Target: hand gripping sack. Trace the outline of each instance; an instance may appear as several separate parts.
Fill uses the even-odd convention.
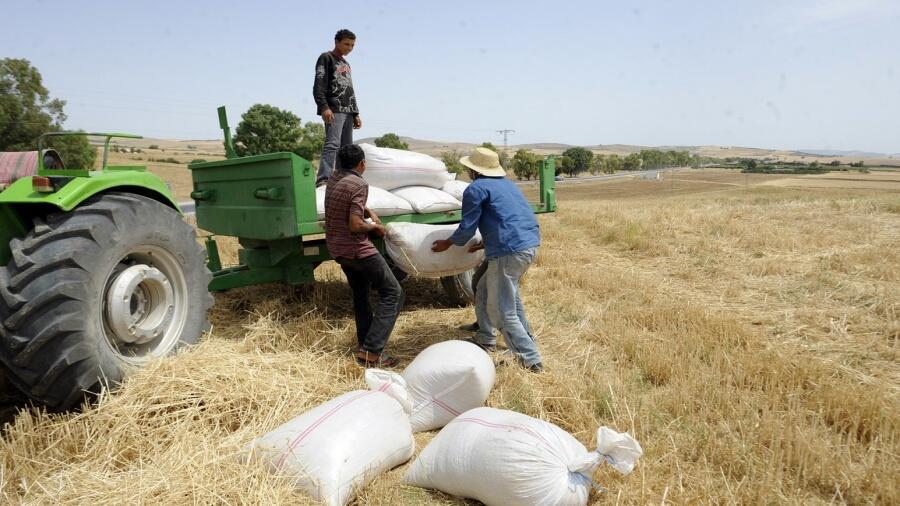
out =
[[[456,229],[458,225],[434,225],[398,222],[386,225],[385,246],[386,252],[397,267],[413,276],[434,278],[458,274],[477,267],[484,258],[483,249],[472,253],[468,252],[468,246],[482,240],[478,233],[464,246],[451,246],[447,251],[436,253],[430,250],[434,241],[449,238]]]
[[[392,190],[392,194],[407,201],[417,213],[421,214],[456,210],[460,209],[462,205],[461,201],[449,194],[441,190],[424,186],[409,186]]]
[[[380,390],[363,390],[351,391],[308,411],[248,444],[251,457],[265,462],[271,470],[289,478],[298,489],[302,489],[315,499],[331,506],[341,506],[347,503],[355,491],[364,487],[380,474],[407,461],[414,453],[414,442],[408,416],[405,389],[401,379],[382,383]]]
[[[389,190],[411,185],[426,186],[439,189],[451,178],[443,162],[428,155],[411,151],[386,148],[380,148],[371,144],[361,143],[360,147],[364,150],[366,158],[366,169],[362,176],[370,185]]]
[[[412,206],[405,200],[392,194],[386,190],[377,187],[369,186],[366,206],[380,216],[392,216],[402,214],[409,214],[413,212]],[[323,220],[325,215],[324,204],[326,186],[321,186],[316,189],[316,199],[318,219]]]
[[[572,436],[555,425],[516,412],[482,407],[465,412],[449,423],[426,447],[408,469],[404,484],[435,489],[458,496],[476,499],[489,506],[586,505],[593,482],[590,476],[603,461],[610,462],[620,472],[627,475],[642,452],[640,445],[628,433],[620,434],[605,427],[598,429],[598,450],[591,453]]]
[[[495,382],[495,366],[489,355],[475,344],[457,340],[451,340],[431,345],[417,355],[401,374],[403,382],[397,381],[395,372],[379,371],[367,377],[368,386],[373,389],[381,388],[383,383],[406,384],[410,406],[410,421],[413,432],[420,432],[442,427],[461,413],[473,408],[483,406]]]

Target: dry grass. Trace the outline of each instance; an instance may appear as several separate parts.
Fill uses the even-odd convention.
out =
[[[561,211],[541,218],[544,242],[524,289],[524,299],[549,370],[534,376],[514,367],[501,367],[489,404],[553,421],[589,445],[598,424],[633,432],[646,451],[634,474],[621,478],[605,467],[595,477],[609,492],[592,495],[592,503],[805,503],[900,504],[900,365],[900,199],[893,193],[733,186],[724,178],[718,184],[633,182],[560,188]],[[52,415],[23,410],[0,441],[0,503],[180,504],[187,503],[303,504],[305,498],[259,468],[239,463],[240,445],[306,409],[349,389],[362,387],[361,372],[352,362],[353,325],[348,291],[333,263],[318,269],[319,284],[300,293],[285,287],[256,287],[217,295],[212,336],[195,350],[158,363],[131,376],[122,388],[82,414]],[[407,282],[408,301],[391,341],[391,349],[407,363],[427,344],[463,335],[452,327],[472,318],[472,310],[446,307],[434,282]],[[405,465],[378,478],[356,501],[361,504],[464,504],[460,499],[400,485]],[[233,258],[234,245],[223,246],[223,258]],[[433,433],[417,436],[420,451]]]

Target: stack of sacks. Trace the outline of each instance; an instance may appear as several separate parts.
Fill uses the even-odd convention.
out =
[[[621,434],[605,427],[598,429],[596,452],[590,452],[576,439],[556,425],[512,411],[481,407],[467,411],[450,422],[426,447],[410,467],[404,479],[405,484],[439,490],[454,495],[478,500],[489,506],[586,505],[593,482],[592,474],[603,461],[608,462],[622,474],[629,474],[642,453],[640,445],[628,433]]]
[[[409,202],[381,188],[369,186],[366,206],[375,213],[380,216],[390,216],[413,213],[413,209]],[[324,213],[325,186],[321,186],[316,189],[316,199],[318,219],[320,220],[324,219]]]
[[[430,213],[457,210],[461,208],[461,191],[452,193],[442,189],[453,180],[443,162],[428,155],[405,150],[378,147],[370,144],[360,144],[366,154],[366,169],[362,176],[369,184],[389,191],[409,202],[416,213]],[[458,189],[460,185],[453,185],[452,188]]]
[[[428,155],[411,151],[377,147],[371,144],[363,143],[359,146],[364,150],[366,158],[366,169],[362,176],[371,186],[375,186],[388,190],[392,190],[405,186],[423,186],[440,189],[446,182],[450,180],[450,176],[443,162]]]
[[[461,202],[463,199],[463,194],[465,190],[469,185],[469,183],[462,181],[455,180],[451,180],[444,184],[444,186],[440,189],[444,192],[452,196]]]
[[[441,190],[424,186],[407,186],[391,191],[394,195],[403,199],[409,203],[418,214],[460,210],[462,201]]]
[[[386,225],[385,250],[390,258],[398,268],[412,276],[436,278],[460,274],[478,266],[484,258],[484,251],[468,252],[469,246],[482,240],[477,232],[464,247],[454,245],[444,252],[436,253],[431,250],[433,242],[440,239],[447,239],[457,228],[457,224],[445,225],[434,225],[403,222],[393,222]]]
[[[451,340],[432,345],[419,353],[400,375],[392,372],[371,370],[366,376],[368,386],[375,390],[382,389],[386,383],[392,388],[406,387],[406,392],[397,392],[395,396],[408,398],[410,407],[410,423],[414,433],[441,428],[461,413],[484,405],[495,381],[495,366],[489,355],[474,343],[456,340]]]
[[[409,418],[409,402],[406,398],[406,386],[400,377],[378,382],[380,388],[373,390],[360,390],[349,392],[306,412],[250,443],[247,448],[252,458],[265,462],[272,471],[292,480],[295,487],[304,491],[317,500],[332,506],[342,506],[350,500],[354,492],[364,487],[380,474],[409,460],[415,450]],[[367,378],[367,382],[376,382]]]

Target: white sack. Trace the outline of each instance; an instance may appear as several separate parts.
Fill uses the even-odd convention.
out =
[[[439,253],[431,252],[433,241],[449,238],[456,229],[458,225],[435,225],[400,222],[386,224],[385,247],[386,251],[395,265],[405,272],[413,276],[434,278],[458,274],[477,267],[484,257],[483,249],[470,254],[468,250],[469,245],[482,241],[479,232],[464,246],[453,245],[446,251]]]
[[[381,188],[369,186],[366,206],[380,216],[390,216],[413,213],[413,208],[407,201]],[[316,187],[316,200],[318,219],[324,219],[325,212],[324,208],[325,190],[325,186]]]
[[[418,214],[458,210],[461,208],[461,201],[449,194],[441,190],[424,186],[409,186],[393,190],[392,194],[407,201]]]
[[[410,422],[414,433],[442,427],[461,413],[476,407],[483,406],[495,382],[495,366],[489,355],[475,344],[457,340],[451,340],[431,345],[417,355],[400,375],[405,382],[411,406]],[[398,374],[380,370],[378,375],[367,376],[368,386],[373,389],[382,388],[385,382],[401,383],[395,379]]]
[[[366,160],[366,169],[362,176],[370,185],[389,190],[401,187],[414,185],[440,188],[450,179],[449,174],[443,162],[426,154],[388,148],[380,148],[371,144],[361,143],[360,145],[365,152]]]
[[[315,499],[331,506],[342,506],[348,502],[355,491],[364,487],[380,474],[407,461],[414,453],[414,442],[407,412],[401,404],[406,399],[395,399],[388,394],[405,393],[402,388],[392,388],[394,383],[383,383],[383,390],[355,391],[349,392],[304,413],[252,442],[248,447],[252,457],[264,461],[272,471],[291,479],[295,487],[304,491]]]
[[[450,180],[440,189],[444,192],[449,194],[461,202],[463,200],[463,196],[465,189],[469,186],[468,182],[456,180]]]
[[[592,484],[591,476],[602,461],[615,461],[617,470],[630,470],[642,452],[639,444],[628,434],[619,434],[603,426],[598,432],[598,441],[606,443],[613,439],[619,439],[613,445],[614,455],[603,454],[606,449],[590,452],[576,439],[557,426],[516,412],[482,407],[465,412],[448,424],[426,447],[409,468],[404,480],[406,484],[439,490],[457,496],[476,499],[489,506],[586,505]]]

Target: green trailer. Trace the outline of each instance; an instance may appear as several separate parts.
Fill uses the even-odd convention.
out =
[[[285,152],[239,157],[234,154],[226,113],[223,106],[219,111],[219,123],[224,132],[227,160],[190,164],[194,186],[191,196],[195,201],[197,226],[213,234],[206,239],[210,270],[214,273],[209,290],[218,291],[255,284],[276,282],[297,285],[314,283],[314,268],[331,258],[325,246],[323,221],[318,218],[315,190],[316,170],[310,162],[292,153]],[[540,171],[540,201],[532,203],[535,213],[543,213],[556,211],[554,157],[548,157],[542,164]],[[384,223],[409,222],[432,224],[452,224],[461,221],[460,211],[423,214],[408,214],[380,217]],[[441,281],[454,303],[464,303],[472,298],[471,272],[441,279]],[[240,244],[238,265],[225,268],[221,265],[215,236],[229,236],[238,238]],[[383,250],[380,240],[376,245]]]

